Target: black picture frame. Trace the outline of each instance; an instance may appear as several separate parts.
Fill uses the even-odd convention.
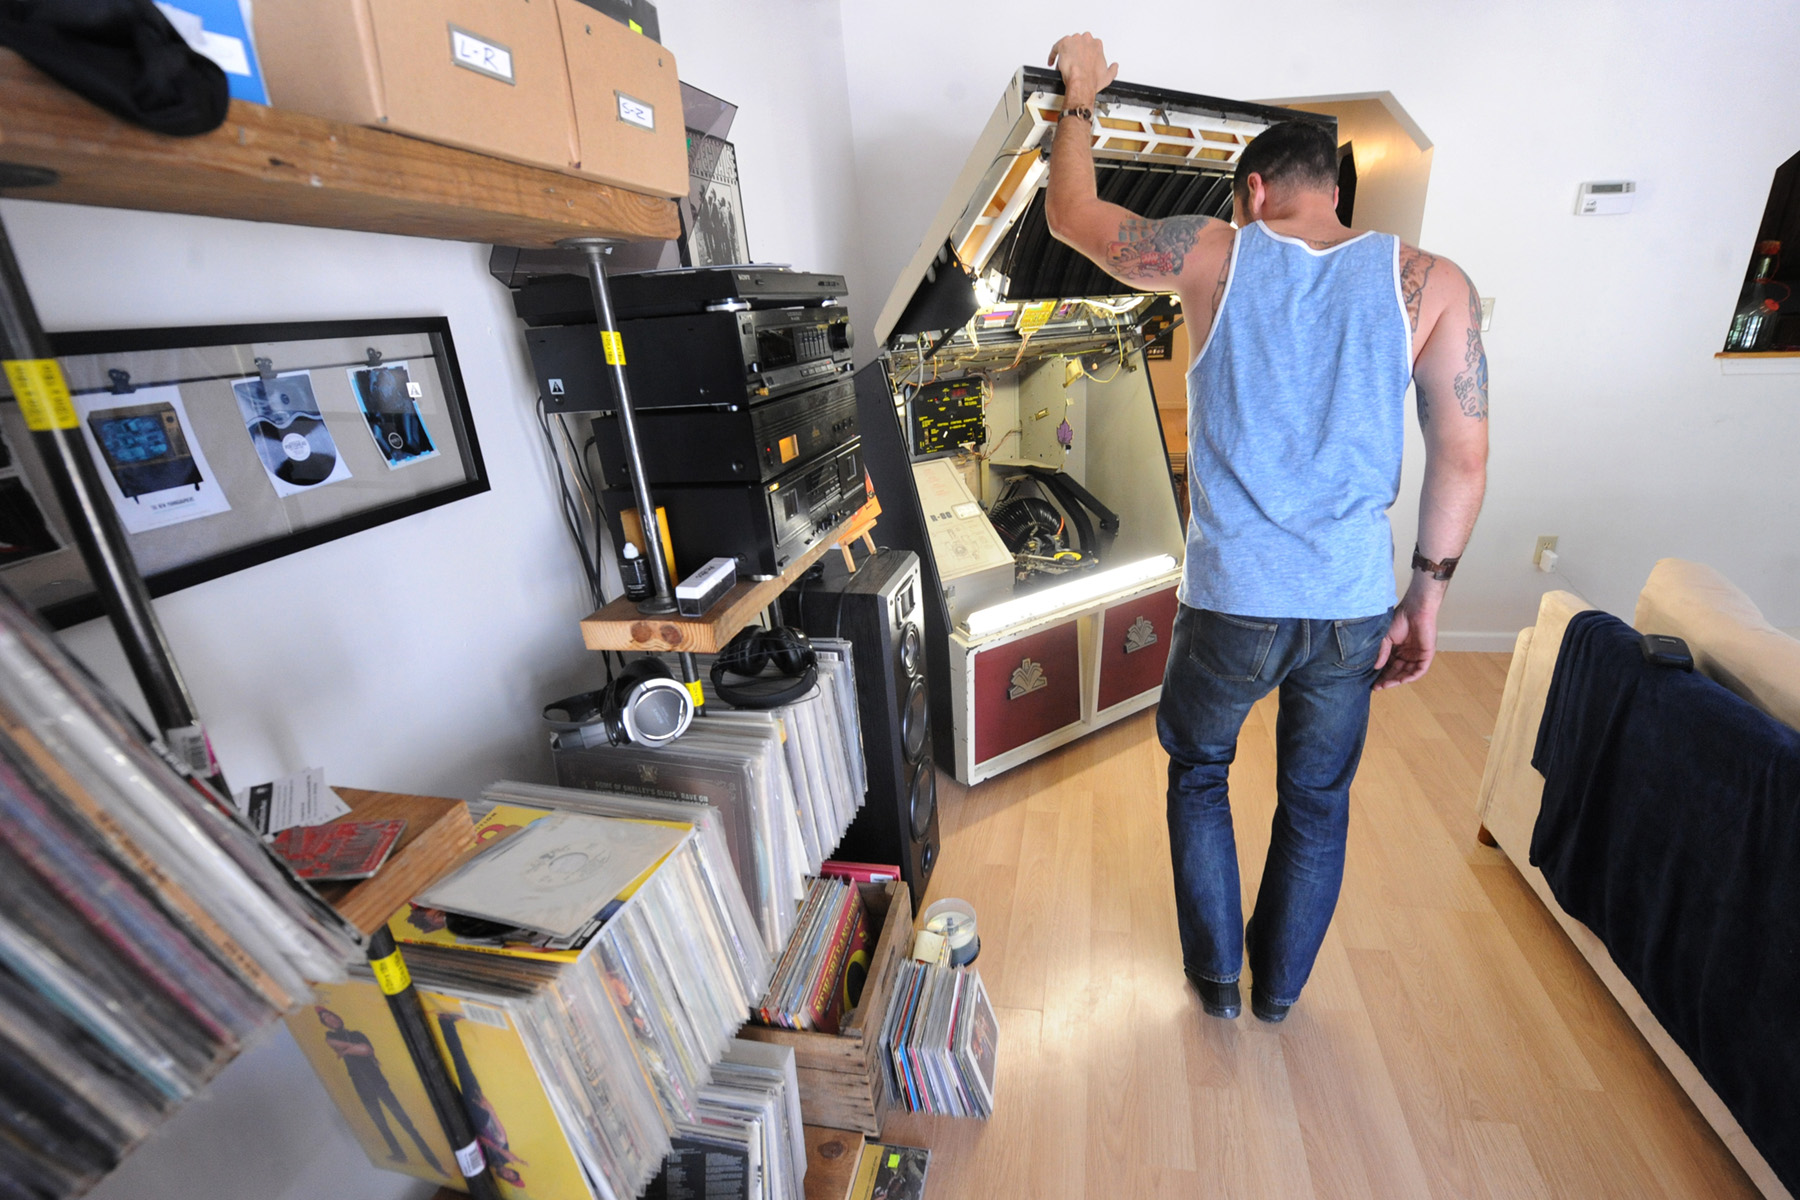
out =
[[[442,475],[450,482],[417,491],[418,474],[402,479],[399,471],[361,469],[362,488],[335,494],[340,508],[349,502],[341,497],[368,495],[368,502],[347,512],[214,553],[206,552],[144,573],[150,595],[159,597],[491,490],[448,318],[419,317],[172,327],[51,333],[51,346],[69,374],[77,400],[105,389],[81,386],[109,368],[126,371],[131,389],[221,383],[232,370],[255,376],[256,348],[270,348],[276,371],[303,370],[342,374],[367,365],[366,361],[282,362],[277,349],[284,343],[387,341],[391,344],[428,347],[429,354],[405,351],[410,360],[432,360],[443,408],[434,430],[436,455],[462,468],[434,464],[430,478]],[[33,491],[62,536],[58,552],[0,567],[0,578],[59,630],[105,615],[41,467],[31,460],[24,474],[40,474]],[[189,378],[160,378],[153,364],[180,361],[160,352],[214,349],[237,352],[226,370]],[[356,451],[365,461],[382,461],[369,431],[344,413],[340,402],[337,422],[325,421],[341,442],[368,438],[369,446]],[[235,436],[255,459],[241,419],[235,412],[205,412],[190,402],[186,416],[198,426],[236,421]],[[6,428],[16,457],[36,459],[9,403]],[[299,497],[282,497],[277,488],[273,502],[264,491],[241,494],[263,510],[282,512]],[[235,463],[239,489],[270,485]],[[234,456],[225,432],[214,429],[209,435]],[[131,369],[134,362],[150,368],[144,376]],[[46,574],[60,575],[49,588],[42,583]],[[141,534],[127,533],[136,553]],[[345,391],[355,395],[346,376]]]

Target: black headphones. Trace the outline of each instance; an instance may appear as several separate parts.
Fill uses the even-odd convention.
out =
[[[632,743],[653,747],[664,745],[686,732],[694,717],[694,701],[686,686],[675,680],[667,666],[656,658],[644,657],[630,663],[604,688],[553,702],[542,711],[545,719],[567,730],[599,722],[613,746]]]
[[[710,678],[718,697],[734,707],[744,709],[771,709],[797,701],[817,685],[817,659],[808,637],[796,630],[780,626],[768,629],[752,626],[743,630],[722,648],[711,665]],[[776,674],[764,675],[769,666],[774,666]],[[728,682],[727,675],[738,677]]]

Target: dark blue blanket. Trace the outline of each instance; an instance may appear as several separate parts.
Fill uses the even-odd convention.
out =
[[[1638,633],[1608,613],[1585,612],[1572,619],[1562,644],[1532,761],[1547,782],[1529,853],[1563,908],[1594,931],[1665,1030],[1687,1053],[1788,1188],[1800,1194],[1800,735],[1703,676],[1645,662]]]

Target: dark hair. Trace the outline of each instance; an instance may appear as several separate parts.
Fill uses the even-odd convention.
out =
[[[1234,173],[1233,189],[1239,196],[1246,195],[1248,176],[1253,173],[1260,175],[1266,187],[1329,191],[1336,186],[1338,177],[1338,150],[1334,136],[1326,126],[1316,122],[1295,120],[1275,124],[1254,138],[1240,156]]]

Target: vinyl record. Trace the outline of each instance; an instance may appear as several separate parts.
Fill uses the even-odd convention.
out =
[[[296,486],[312,486],[323,482],[331,476],[337,462],[335,443],[322,421],[296,414],[285,430],[260,420],[249,430],[258,454],[272,475]]]

